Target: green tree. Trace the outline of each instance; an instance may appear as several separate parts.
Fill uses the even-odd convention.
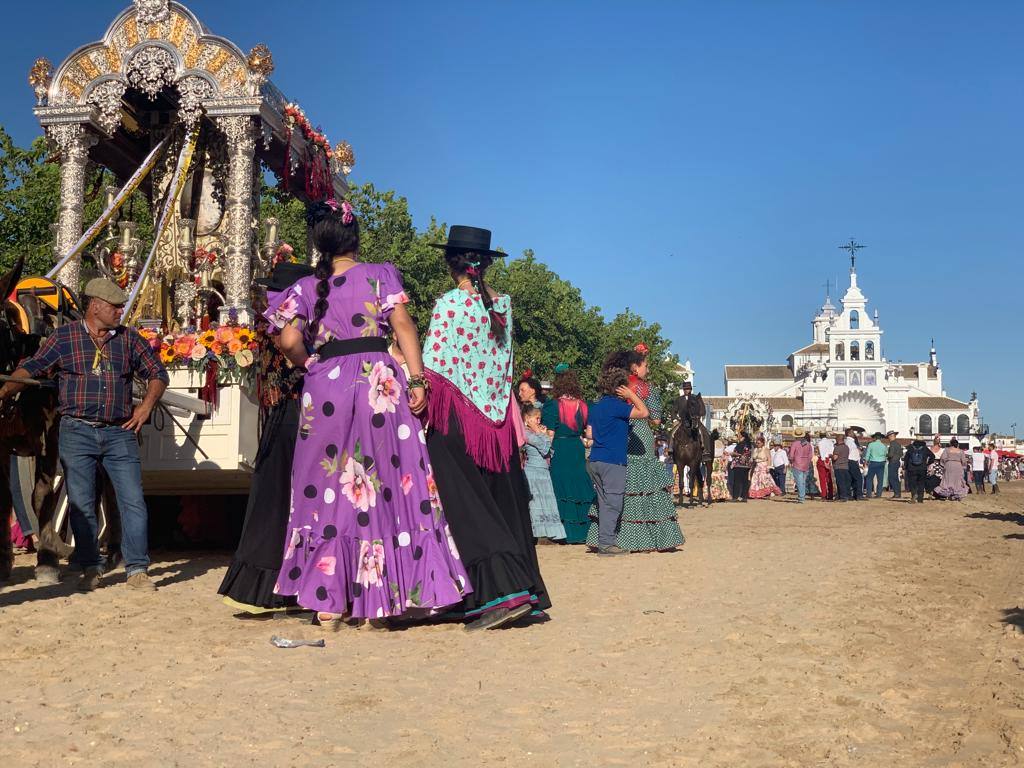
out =
[[[44,137],[37,138],[28,149],[18,148],[4,128],[0,127],[0,265],[6,270],[20,257],[26,257],[25,274],[42,274],[53,265],[50,224],[55,221],[59,203],[59,170],[54,164],[46,164],[47,150]]]

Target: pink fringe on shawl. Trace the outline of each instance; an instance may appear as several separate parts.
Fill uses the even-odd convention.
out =
[[[520,414],[511,394],[504,418],[499,421],[495,421],[484,415],[465,394],[444,377],[426,368],[424,374],[429,383],[428,398],[428,410],[430,425],[443,434],[448,434],[450,412],[454,410],[462,431],[468,455],[482,468],[495,472],[504,472],[508,470],[512,456],[525,441],[525,431]]]

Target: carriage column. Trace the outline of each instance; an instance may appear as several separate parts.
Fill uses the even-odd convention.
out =
[[[224,278],[226,303],[221,310],[221,322],[228,320],[229,313],[234,310],[238,323],[252,323],[251,287],[254,217],[254,160],[256,129],[253,118],[247,115],[216,117],[217,124],[226,138],[229,164],[227,184],[227,244],[225,249]]]
[[[59,259],[72,248],[81,236],[83,229],[84,188],[89,149],[97,143],[99,137],[88,131],[82,123],[67,123],[46,126],[47,136],[60,151],[60,203],[54,243],[55,258]],[[57,275],[57,281],[77,293],[80,286],[80,257],[68,262]]]

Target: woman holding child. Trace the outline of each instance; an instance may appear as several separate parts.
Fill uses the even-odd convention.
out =
[[[645,381],[648,373],[647,346],[640,344],[632,350],[614,353],[606,361],[604,368],[619,368],[629,372],[628,386],[650,412],[647,417],[630,422],[627,446],[627,477],[623,510],[616,545],[629,552],[672,551],[685,542],[677,519],[675,505],[670,492],[671,480],[664,465],[657,459],[653,426],[657,426],[662,416],[662,403],[659,393]],[[590,528],[587,538],[588,546],[596,548],[598,544],[597,510],[592,507]]]
[[[565,364],[556,365],[550,400],[543,404],[542,424],[553,433],[552,453],[550,472],[566,543],[578,544],[585,542],[590,521],[587,515],[595,497],[593,484],[587,472],[583,439],[588,421],[588,408],[575,372]]]

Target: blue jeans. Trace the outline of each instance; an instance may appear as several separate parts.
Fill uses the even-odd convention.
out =
[[[850,459],[848,470],[850,481],[851,494],[850,498],[860,500],[864,498],[864,479],[859,464]]]
[[[798,469],[792,466],[791,470],[794,478],[799,500],[804,501],[806,494],[806,488],[808,471]]]
[[[75,537],[74,562],[83,569],[100,567],[102,563],[98,545],[98,528],[96,512],[96,487],[97,465],[101,463],[114,490],[121,518],[121,551],[128,575],[146,571],[150,563],[148,555],[148,511],[143,497],[140,460],[137,439],[133,432],[117,426],[92,426],[76,419],[65,417],[60,422],[59,448],[70,512],[70,524]]]
[[[873,494],[877,497],[881,497],[883,488],[883,480],[885,468],[885,461],[869,461],[866,482],[866,493],[869,497]]]

